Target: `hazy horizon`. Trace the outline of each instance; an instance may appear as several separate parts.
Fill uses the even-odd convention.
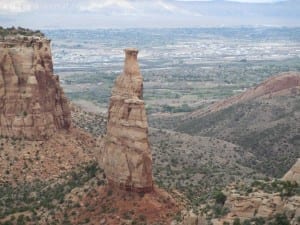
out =
[[[267,27],[300,27],[300,0],[197,0],[162,0],[148,1],[144,0],[140,1],[134,0],[91,0],[87,1],[81,0],[68,0],[62,1],[56,0],[49,2],[38,0],[0,0],[0,26],[8,27],[15,26],[20,26],[35,29],[99,29],[114,28],[118,29],[123,28],[182,28],[215,27],[239,27],[243,26],[258,27],[262,26]]]

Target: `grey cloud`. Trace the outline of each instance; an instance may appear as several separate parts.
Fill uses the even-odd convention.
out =
[[[261,3],[241,3],[249,0],[215,0],[211,1],[157,0],[152,1],[146,0],[78,0],[53,0],[49,1],[41,0],[6,0],[4,2],[27,1],[31,7],[26,11],[13,14],[0,12],[0,24],[6,26],[23,26],[37,28],[53,28],[57,27],[62,28],[90,28],[113,27],[188,27],[211,26],[228,26],[251,25],[295,26],[300,26],[300,0],[291,0],[287,1],[273,0],[273,4],[265,2],[271,0],[253,0]]]

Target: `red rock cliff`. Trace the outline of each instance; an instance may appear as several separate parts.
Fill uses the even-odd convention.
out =
[[[71,121],[70,111],[68,102],[59,84],[58,76],[53,75],[53,66],[50,45],[50,40],[38,37],[13,37],[15,38],[5,39],[0,42],[0,135],[11,137],[23,137],[34,140],[39,140],[47,138],[53,134],[57,129],[69,129]]]

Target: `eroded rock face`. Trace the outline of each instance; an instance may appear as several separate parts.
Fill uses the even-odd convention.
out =
[[[52,57],[50,47],[50,40],[38,37],[15,37],[13,38],[5,39],[0,42],[0,135],[10,137],[22,137],[34,140],[40,140],[50,137],[57,129],[69,129],[71,122],[71,116],[68,101],[59,85],[59,81],[58,76],[53,75],[53,70]]]
[[[284,175],[283,180],[294,182],[298,182],[296,183],[300,184],[300,158],[299,158],[289,171]]]
[[[107,177],[110,183],[126,190],[138,192],[149,192],[153,190],[152,171],[152,158],[148,138],[148,125],[144,101],[142,100],[143,88],[143,79],[140,73],[137,58],[138,51],[135,49],[125,49],[126,56],[123,74],[117,77],[111,94],[107,128],[107,133],[105,138],[103,154],[100,162],[104,168]]]

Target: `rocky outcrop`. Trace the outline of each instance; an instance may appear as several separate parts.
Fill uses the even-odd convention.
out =
[[[299,188],[297,184],[279,180],[266,181],[260,180],[255,180],[251,185],[244,183],[239,183],[228,185],[223,191],[226,196],[226,200],[223,205],[215,201],[209,201],[199,207],[200,213],[198,216],[198,224],[205,225],[211,224],[215,225],[234,224],[234,221],[240,220],[242,225],[250,222],[253,225],[257,219],[266,221],[263,224],[270,224],[277,220],[279,217],[284,218],[289,221],[291,225],[298,225],[300,216],[300,201]],[[216,209],[220,210],[220,206],[226,212],[221,217],[219,213],[216,214]],[[277,222],[273,224],[279,224]]]
[[[0,41],[0,135],[10,137],[22,137],[33,140],[40,140],[48,138],[58,129],[69,129],[71,122],[71,117],[68,102],[62,90],[59,85],[59,80],[58,76],[53,75],[53,68],[52,57],[50,47],[50,40],[40,37],[10,36]]]
[[[138,192],[149,192],[153,190],[152,171],[152,158],[148,138],[148,125],[144,102],[142,98],[143,92],[143,80],[138,66],[137,57],[138,51],[135,49],[126,49],[125,52],[126,55],[124,69],[123,73],[116,79],[110,100],[108,120],[106,137],[105,137],[103,153],[100,160],[110,184],[116,185],[123,189]]]
[[[299,158],[289,171],[284,175],[283,180],[287,181],[296,182],[299,184],[300,184],[300,158]]]
[[[282,180],[278,182],[276,181],[269,182],[255,181],[259,184],[258,187],[265,187],[268,191],[257,189],[252,184],[254,191],[250,193],[244,193],[239,190],[238,186],[228,186],[227,199],[224,205],[225,208],[229,209],[229,213],[223,217],[218,219],[214,219],[211,221],[213,225],[221,225],[228,221],[230,224],[237,218],[241,219],[242,221],[254,218],[262,218],[269,219],[276,216],[276,214],[285,214],[292,225],[298,225],[300,214],[300,198],[297,184],[292,185],[285,181],[297,182],[299,185],[300,171],[300,158],[294,165],[285,175]],[[289,186],[289,190],[284,188],[285,186]],[[278,187],[282,187],[281,191]],[[273,186],[274,190],[271,190]]]
[[[240,194],[236,191],[232,190],[227,199],[225,203],[224,207],[228,208],[230,211],[227,215],[221,218],[212,220],[212,225],[223,225],[225,221],[232,224],[235,218],[241,219],[241,221],[248,220],[255,218],[264,218],[266,219],[274,217],[277,214],[283,213],[287,215],[289,220],[293,225],[297,225],[297,220],[300,215],[300,196],[294,196],[286,198],[282,198],[279,193],[268,193],[260,191],[251,193],[248,195]]]

